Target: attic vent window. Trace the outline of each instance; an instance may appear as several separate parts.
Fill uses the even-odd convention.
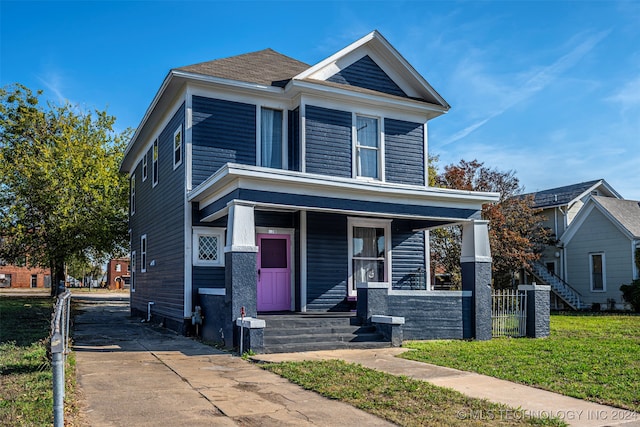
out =
[[[595,191],[591,191],[591,195],[596,196],[598,196],[599,195],[597,190],[593,190]]]

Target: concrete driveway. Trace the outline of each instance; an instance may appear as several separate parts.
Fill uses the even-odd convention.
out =
[[[101,296],[89,297],[84,295],[73,299],[83,312],[76,317],[72,335],[77,362],[78,383],[83,397],[83,415],[89,425],[94,426],[255,426],[353,425],[388,426],[392,424],[345,404],[324,398],[303,389],[242,359],[165,330],[140,323],[139,319],[130,319],[128,301]]]

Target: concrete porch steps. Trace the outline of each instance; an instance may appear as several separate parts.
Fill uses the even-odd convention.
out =
[[[288,313],[286,314],[259,314],[259,318],[265,320],[266,324],[264,331],[264,353],[277,353],[324,350],[341,349],[365,349],[390,347],[390,342],[386,341],[373,327],[360,325],[354,313]]]

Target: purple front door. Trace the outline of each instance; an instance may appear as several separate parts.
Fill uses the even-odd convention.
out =
[[[257,297],[257,311],[278,311],[291,309],[291,278],[290,255],[290,235],[264,234],[257,234],[258,246],[258,255],[257,266],[258,270]]]

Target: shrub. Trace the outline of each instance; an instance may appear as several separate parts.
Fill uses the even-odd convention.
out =
[[[624,300],[631,305],[634,311],[640,313],[640,279],[635,279],[637,280],[633,280],[631,284],[624,284],[620,286]]]

